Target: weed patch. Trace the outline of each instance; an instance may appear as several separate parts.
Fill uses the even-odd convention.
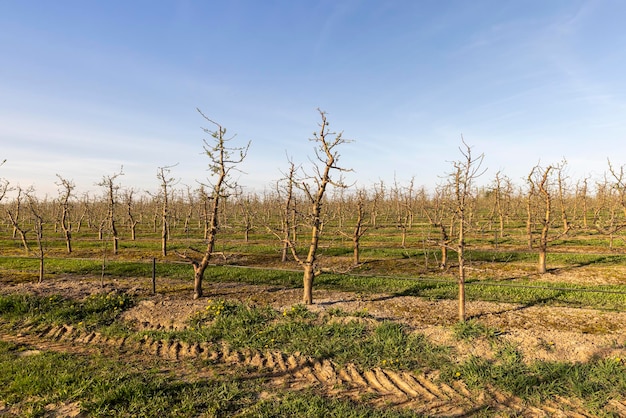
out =
[[[116,318],[125,310],[134,305],[134,299],[126,294],[122,293],[111,293],[109,294],[97,294],[91,295],[81,301],[68,299],[58,295],[43,297],[22,294],[8,295],[0,295],[0,316],[9,322],[27,322],[34,325],[52,325],[71,324],[89,329],[105,326],[112,325]]]

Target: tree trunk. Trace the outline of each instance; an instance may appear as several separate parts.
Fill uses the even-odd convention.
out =
[[[459,281],[458,279],[459,291],[458,305],[459,311],[459,321],[464,322],[466,318],[466,308],[465,303],[466,299],[465,292],[465,279],[464,260],[463,256],[459,256]]]
[[[63,230],[66,243],[66,247],[68,254],[71,254],[72,250],[71,241],[71,226],[68,222],[67,217],[68,217],[66,208],[64,208],[63,211],[62,215],[61,224]]]
[[[168,231],[167,214],[164,209],[163,219],[162,220],[163,223],[162,228],[162,232],[161,236],[162,240],[162,254],[164,257],[167,256],[167,249]]]
[[[539,250],[538,267],[538,271],[541,275],[542,274],[547,272],[546,263],[547,248],[542,248]]]
[[[30,248],[27,242],[26,235],[25,231],[19,230],[21,241],[26,253],[28,253],[30,252]]]
[[[112,232],[113,238],[113,254],[116,255],[118,254],[119,245],[119,241],[118,232],[115,223],[113,212],[111,212],[110,219],[110,227]]]
[[[304,285],[303,302],[304,304],[309,305],[313,304],[313,294],[312,296],[314,273],[314,267],[310,264],[306,264],[304,268],[303,285]]]
[[[289,237],[288,231],[285,235],[285,240],[282,247],[281,260],[283,263],[287,261],[287,255],[289,247],[288,241]]]
[[[205,269],[207,268],[201,264],[198,265],[194,265],[194,292],[193,299],[200,299],[203,295],[202,283]]]
[[[65,231],[66,245],[67,251],[68,253],[72,253],[71,236],[69,229],[66,229]]]
[[[42,283],[44,279],[44,255],[43,250],[44,249],[40,248],[39,267],[39,283]]]
[[[315,273],[316,255],[319,243],[319,229],[317,225],[319,224],[319,204],[316,210],[316,218],[313,224],[311,241],[306,261],[304,264],[303,283],[304,288],[303,303],[310,305],[313,303],[312,291],[313,287],[313,281]]]
[[[281,255],[281,262],[283,262],[283,263],[287,261],[287,255],[289,247],[287,242],[286,239],[284,243],[283,243]]]
[[[464,239],[465,231],[464,223],[465,217],[463,209],[461,205],[459,227],[459,238],[457,251],[458,255],[459,271],[458,283],[459,289],[459,297],[458,301],[459,307],[459,321],[463,322],[466,320],[465,293],[465,255],[464,257],[465,243]]]

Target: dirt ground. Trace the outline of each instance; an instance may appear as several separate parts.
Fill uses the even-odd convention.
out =
[[[470,301],[466,304],[468,316],[500,332],[500,338],[511,342],[520,349],[526,361],[540,360],[578,362],[585,362],[595,357],[604,358],[626,358],[626,312],[616,312],[562,307],[530,306],[515,304]],[[122,317],[140,327],[175,329],[183,328],[188,318],[205,307],[208,299],[232,299],[259,305],[270,305],[279,311],[301,302],[301,290],[272,286],[260,286],[237,283],[206,283],[205,288],[206,298],[194,300],[184,292],[148,295],[147,290],[133,285],[129,280],[123,279],[108,281],[103,288],[92,278],[66,277],[40,283],[27,283],[2,285],[0,291],[4,293],[26,292],[43,295],[52,294],[61,294],[72,297],[81,298],[95,292],[108,292],[120,290],[141,295],[143,300]],[[388,320],[401,322],[424,334],[435,344],[455,346],[461,362],[466,356],[475,355],[488,358],[493,357],[492,346],[486,341],[459,342],[453,335],[451,327],[457,320],[457,301],[447,300],[432,301],[412,296],[398,296],[387,294],[359,294],[315,289],[313,311],[321,311],[337,308],[347,312],[366,312],[377,320]]]
[[[65,324],[33,334],[26,331],[17,333],[0,331],[0,339],[25,344],[31,347],[24,355],[35,355],[41,350],[53,350],[69,352],[107,348],[114,355],[124,355],[126,360],[158,357],[175,362],[178,372],[185,368],[179,360],[201,358],[211,360],[212,367],[227,373],[230,366],[246,366],[267,380],[267,396],[277,390],[299,390],[312,387],[328,396],[354,399],[361,402],[365,393],[375,395],[370,402],[381,407],[395,406],[409,409],[427,416],[449,417],[472,416],[475,411],[493,411],[493,416],[554,417],[591,417],[578,400],[556,398],[535,407],[516,397],[488,388],[479,393],[471,393],[460,380],[448,385],[438,380],[437,373],[415,374],[379,368],[361,370],[353,365],[340,367],[327,360],[312,359],[296,353],[233,351],[227,345],[194,344],[147,339],[136,342],[106,337],[97,333],[85,333]],[[468,316],[501,333],[499,339],[513,343],[522,353],[526,361],[541,360],[584,362],[593,358],[626,358],[626,312],[610,312],[594,310],[484,302],[467,302]],[[98,278],[68,276],[51,279],[41,283],[0,283],[0,293],[28,293],[40,295],[60,294],[79,299],[95,293],[121,291],[138,296],[141,302],[123,314],[122,319],[141,329],[183,329],[189,317],[205,308],[209,299],[229,299],[283,310],[301,302],[302,290],[273,286],[261,286],[238,283],[205,283],[205,298],[193,301],[191,283],[187,292],[183,281],[155,295],[132,279],[108,279],[101,287]],[[425,334],[433,343],[452,347],[459,363],[471,355],[487,358],[495,357],[494,348],[485,338],[459,342],[453,335],[452,326],[456,323],[457,301],[431,301],[417,297],[315,290],[312,310],[320,312],[331,309],[369,314],[367,321],[397,321],[408,325],[412,330]],[[76,403],[47,405],[49,416],[82,416]],[[626,417],[626,402],[611,399],[606,410]],[[21,415],[0,402],[0,414]]]

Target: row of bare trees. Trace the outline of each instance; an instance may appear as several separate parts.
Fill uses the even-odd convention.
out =
[[[609,238],[617,238],[624,225],[624,190],[622,169],[614,169],[615,177],[609,172],[602,180],[591,183],[586,179],[575,184],[570,183],[558,189],[557,165],[533,167],[531,179],[520,187],[515,186],[507,177],[497,173],[492,185],[473,189],[468,211],[468,221],[470,232],[484,235],[491,234],[497,246],[508,235],[519,232],[519,222],[531,227],[524,236],[536,238],[540,229],[539,219],[545,216],[541,195],[549,192],[551,206],[550,225],[560,231],[567,230],[569,235],[592,230]],[[354,187],[345,194],[332,191],[326,195],[322,229],[333,229],[345,236],[357,218],[359,200],[363,207],[362,225],[372,230],[391,225],[398,230],[398,244],[407,243],[403,231],[411,232],[407,237],[415,239],[415,225],[430,223],[434,229],[429,232],[429,241],[447,241],[433,238],[436,230],[441,237],[451,234],[451,215],[453,211],[453,190],[446,181],[431,192],[395,184],[388,186],[381,182],[368,189]],[[169,235],[205,237],[208,229],[211,198],[206,187],[175,189],[168,192],[168,202],[163,202],[156,191],[153,195],[141,194],[136,190],[121,188],[118,177],[114,182],[114,219],[118,233],[128,239],[150,235],[161,230],[164,223]],[[268,230],[265,225],[278,224],[279,214],[293,234],[301,230],[305,195],[297,189],[293,190],[288,209],[286,195],[288,182],[283,182],[284,188],[258,193],[245,193],[235,190],[224,199],[219,213],[220,221],[230,231],[241,231],[242,238]],[[86,193],[78,195],[71,191],[68,201],[66,191],[60,188],[58,198],[44,198],[47,220],[65,239],[79,232],[81,237],[92,231],[98,235],[108,232],[110,209],[108,187],[99,194]],[[18,231],[31,223],[25,197],[28,190],[17,186],[10,195],[3,197],[1,219],[7,228],[19,235]],[[162,222],[164,205],[167,206],[166,222]],[[526,242],[529,247],[537,246],[534,239]],[[543,171],[549,168],[548,177],[543,181]]]
[[[101,188],[101,195],[76,195],[74,182],[57,174],[59,191],[57,198],[38,199],[33,188],[12,187],[8,180],[0,179],[0,199],[6,231],[30,253],[28,234],[32,233],[37,244],[43,278],[44,242],[44,225],[49,224],[54,236],[63,236],[67,253],[73,252],[72,240],[85,227],[103,240],[105,234],[112,242],[114,255],[119,253],[120,228],[126,228],[131,240],[137,239],[139,230],[146,235],[160,234],[162,255],[167,256],[171,236],[193,240],[201,237],[206,248],[198,249],[190,245],[176,251],[177,256],[190,262],[194,272],[194,298],[201,297],[203,277],[215,250],[218,233],[240,231],[246,243],[252,233],[274,236],[281,249],[281,261],[286,262],[291,257],[303,270],[304,303],[313,303],[313,279],[324,271],[317,258],[321,236],[340,237],[350,240],[353,250],[353,265],[360,265],[361,239],[370,231],[392,227],[399,231],[399,246],[406,247],[409,239],[419,234],[422,243],[439,248],[439,268],[446,269],[450,267],[449,249],[457,254],[459,294],[459,318],[465,318],[464,302],[465,260],[467,236],[491,236],[494,249],[524,231],[528,248],[538,251],[538,272],[545,272],[548,249],[555,241],[581,232],[599,234],[608,238],[610,249],[626,224],[626,181],[623,167],[616,167],[609,161],[607,171],[602,179],[592,182],[588,177],[574,183],[568,176],[566,161],[532,167],[523,185],[517,186],[503,172],[497,172],[489,186],[477,186],[477,178],[484,177],[483,154],[475,158],[472,148],[462,140],[459,159],[451,163],[452,169],[434,192],[416,186],[414,177],[406,186],[395,181],[390,186],[381,181],[367,188],[346,184],[343,174],[352,170],[339,164],[341,146],[351,141],[330,129],[326,113],[320,110],[320,123],[311,140],[314,144],[314,156],[306,167],[287,159],[285,171],[273,188],[262,193],[244,193],[232,176],[247,155],[250,143],[242,147],[229,146],[234,137],[227,137],[225,128],[199,111],[210,127],[203,130],[210,138],[203,140],[210,176],[195,189],[191,187],[177,188],[179,182],[173,173],[176,164],[157,168],[158,192],[141,193],[133,189],[123,189],[120,184],[123,170],[103,177],[96,185]],[[302,236],[306,232],[308,244],[302,245]]]

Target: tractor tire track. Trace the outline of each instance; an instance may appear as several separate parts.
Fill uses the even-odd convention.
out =
[[[26,327],[16,334],[0,329],[0,339],[16,343],[28,344],[42,350],[69,352],[87,352],[96,349],[110,349],[130,355],[143,355],[175,362],[187,359],[198,359],[228,365],[244,365],[257,370],[259,375],[276,385],[296,390],[312,386],[330,395],[348,397],[360,401],[364,392],[373,395],[372,403],[383,405],[393,405],[414,410],[430,416],[465,416],[477,411],[485,410],[527,417],[547,417],[554,416],[578,418],[590,416],[578,402],[562,399],[555,400],[539,407],[527,405],[520,399],[489,388],[474,394],[460,381],[455,381],[449,385],[430,378],[426,375],[380,368],[361,370],[354,364],[340,366],[327,359],[319,360],[307,356],[283,353],[278,351],[234,350],[226,343],[190,343],[174,340],[160,340],[145,336],[139,339],[124,337],[110,337],[97,332],[81,330],[70,325],[61,325],[39,328]],[[614,400],[607,406],[612,412],[626,416],[626,403]]]

